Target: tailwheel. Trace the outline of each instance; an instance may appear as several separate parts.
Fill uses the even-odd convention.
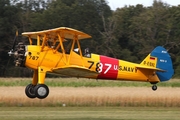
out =
[[[26,96],[30,98],[36,98],[35,92],[34,91],[34,87],[36,87],[32,84],[30,84],[26,86],[25,91]]]
[[[152,86],[152,90],[156,91],[157,90],[157,86],[155,84]]]
[[[39,84],[35,86],[34,91],[37,98],[42,99],[46,98],[48,96],[49,92],[49,88],[44,84]]]

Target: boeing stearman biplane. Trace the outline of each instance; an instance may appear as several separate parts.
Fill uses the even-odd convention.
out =
[[[26,95],[30,98],[38,98],[42,99],[47,97],[49,93],[49,89],[47,85],[45,85],[45,77],[47,73],[50,73],[65,76],[100,79],[121,80],[150,82],[153,86],[152,87],[153,91],[157,89],[156,83],[166,81],[170,79],[174,73],[171,58],[167,51],[162,47],[158,46],[139,64],[134,63],[105,56],[91,53],[90,54],[87,48],[85,54],[81,49],[80,40],[91,38],[91,36],[87,34],[77,30],[65,27],[58,28],[47,30],[35,32],[25,32],[21,34],[28,38],[30,45],[25,45],[21,42],[14,48],[9,52],[9,55],[13,55],[15,58],[15,65],[17,66],[30,68],[34,70],[33,76],[32,83],[28,85],[25,90]]]

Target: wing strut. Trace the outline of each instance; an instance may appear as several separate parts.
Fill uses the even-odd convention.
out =
[[[68,59],[68,66],[70,64],[70,60],[72,55],[75,44],[77,42],[78,47],[81,58],[83,68],[84,66],[85,68],[85,66],[82,53],[80,45],[78,38],[78,36],[76,35],[74,35],[73,43],[72,43],[70,55]]]
[[[83,66],[84,68],[85,66],[83,60],[82,53],[80,45],[79,40],[75,40],[77,41],[77,43],[79,50],[82,62]],[[77,37],[76,36],[76,38],[77,38]]]
[[[40,46],[40,35],[37,35],[37,45]]]
[[[47,37],[46,33],[43,38],[43,41],[41,51],[42,51],[45,45],[46,41],[46,35]]]
[[[72,55],[72,54],[75,44],[77,37],[74,37],[74,39],[72,43],[70,54],[68,61],[68,66],[70,63],[70,59]]]
[[[58,34],[57,32],[59,40],[62,51],[64,58],[66,62],[67,65],[67,61],[64,47],[62,42],[64,39],[64,33],[62,37],[61,38],[60,31]]]
[[[28,36],[30,45],[32,45],[32,40],[30,36],[29,37]]]

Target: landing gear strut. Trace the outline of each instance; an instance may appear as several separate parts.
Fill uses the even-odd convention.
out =
[[[25,94],[26,92],[27,97],[32,98],[36,98],[36,97],[40,99],[43,99],[47,97],[49,93],[49,89],[45,84],[41,84],[35,85],[30,84],[28,85],[27,86],[25,90]]]

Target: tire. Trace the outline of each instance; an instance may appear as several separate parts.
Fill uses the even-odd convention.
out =
[[[157,90],[157,86],[155,85],[153,85],[152,88],[153,91],[156,91]]]
[[[43,99],[47,97],[49,93],[49,89],[48,86],[47,86],[44,84],[40,84],[36,85],[34,89],[36,97],[40,99]]]
[[[36,98],[35,91],[34,93],[34,88],[35,86],[31,84],[30,84],[26,86],[25,91],[26,96],[30,98]]]

